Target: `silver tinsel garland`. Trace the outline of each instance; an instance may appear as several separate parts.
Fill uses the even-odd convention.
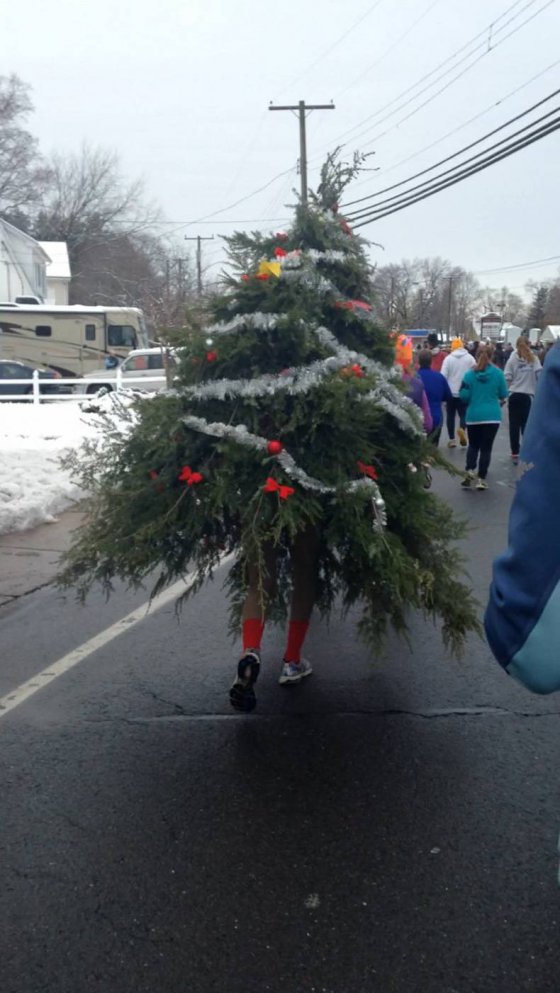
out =
[[[185,392],[196,402],[210,399],[225,400],[226,398],[272,396],[279,390],[285,390],[294,395],[302,393],[316,386],[329,375],[349,365],[356,364],[362,366],[370,375],[375,375],[377,382],[375,389],[360,399],[373,401],[395,419],[404,430],[413,434],[422,434],[423,427],[415,405],[394,385],[401,375],[398,370],[386,368],[376,361],[341,344],[333,333],[323,326],[309,328],[323,347],[333,353],[332,357],[290,370],[285,374],[267,374],[253,379],[233,380],[221,379],[190,388]],[[240,315],[239,321],[251,316],[257,321],[264,317],[278,322],[280,315],[263,315],[256,313],[252,315]],[[220,325],[213,325],[213,333],[227,333],[219,331]]]
[[[187,414],[183,419],[184,425],[188,428],[210,436],[228,439],[263,453],[268,451],[268,439],[250,433],[245,425],[228,425],[218,422],[209,422],[202,418]],[[278,462],[290,478],[304,488],[322,494],[334,494],[338,488],[326,485],[319,480],[310,476],[299,466],[288,452],[284,450],[276,456]],[[385,503],[377,482],[367,477],[344,484],[339,489],[343,492],[355,492],[363,489],[368,491],[371,495],[376,524],[383,527],[386,523],[386,514]]]
[[[373,402],[394,418],[402,429],[413,434],[422,434],[421,416],[414,403],[394,385],[401,375],[398,370],[388,369],[375,360],[344,346],[330,330],[323,326],[310,326],[310,330],[326,350],[332,353],[328,358],[289,370],[282,374],[269,374],[250,379],[210,381],[186,391],[191,400],[253,398],[273,395],[280,389],[295,395],[311,390],[327,377],[345,367],[358,365],[376,379],[376,386],[360,398],[361,402]],[[320,294],[330,294],[336,299],[343,298],[336,286],[317,270],[321,263],[343,262],[349,251],[344,250],[291,252],[279,259],[282,278],[308,286]],[[246,425],[230,425],[220,422],[210,422],[193,414],[182,418],[186,427],[209,436],[228,439],[264,454],[268,452],[268,439],[249,433]],[[208,335],[223,335],[249,329],[267,332],[288,321],[284,314],[255,312],[236,316],[230,320],[216,323],[206,329]],[[282,450],[275,458],[288,477],[303,488],[323,495],[334,494],[338,490],[305,473],[286,450]],[[365,490],[371,497],[375,528],[380,531],[387,523],[385,503],[378,485],[372,478],[365,477],[345,483],[338,491],[349,493]],[[370,321],[372,315],[357,310],[354,315]]]
[[[281,321],[286,319],[284,315],[258,312],[243,314],[238,315],[227,322],[218,322],[204,329],[208,335],[222,335],[250,329],[268,331],[276,328]]]

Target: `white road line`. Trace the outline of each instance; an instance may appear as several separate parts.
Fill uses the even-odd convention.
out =
[[[185,580],[180,580],[154,598],[151,602],[147,601],[127,615],[56,661],[0,699],[0,719],[22,704],[40,690],[67,672],[136,624],[184,593],[187,587]],[[226,556],[222,561],[224,565],[232,556]]]

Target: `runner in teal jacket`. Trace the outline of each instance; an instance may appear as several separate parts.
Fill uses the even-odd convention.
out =
[[[479,351],[475,368],[466,372],[458,397],[466,403],[466,422],[469,442],[466,459],[466,475],[461,485],[467,490],[476,479],[476,488],[482,490],[487,488],[486,478],[490,462],[493,444],[502,419],[501,407],[508,395],[508,388],[503,372],[491,363],[491,349],[482,347]]]

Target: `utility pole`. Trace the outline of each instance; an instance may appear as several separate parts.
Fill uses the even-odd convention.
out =
[[[451,337],[451,329],[452,307],[452,302],[453,282],[456,277],[452,275],[447,277],[449,285],[448,306],[448,341]]]
[[[307,105],[304,100],[300,100],[297,105],[290,105],[276,106],[271,103],[269,106],[269,111],[288,111],[297,112],[299,119],[300,163],[301,193],[301,200],[303,205],[306,206],[308,201],[307,169],[306,122],[306,112],[316,110],[334,110],[335,106],[333,102],[325,105]]]
[[[197,242],[196,260],[197,272],[197,288],[198,296],[202,296],[202,251],[201,242],[205,240],[213,240],[215,236],[202,236],[199,235],[195,236],[184,236],[184,240],[192,240]]]
[[[189,259],[176,257],[172,260],[175,264],[177,268],[177,276],[178,296],[180,300],[184,299],[184,291],[183,268],[183,263],[187,262]],[[169,269],[167,266],[167,278],[169,278]]]

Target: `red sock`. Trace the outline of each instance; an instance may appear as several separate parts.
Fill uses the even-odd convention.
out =
[[[254,649],[260,649],[265,623],[259,618],[251,618],[243,621],[242,628],[243,651]]]
[[[301,650],[306,636],[309,625],[309,621],[290,621],[289,626],[287,645],[284,657],[286,661],[295,662],[299,662]]]

